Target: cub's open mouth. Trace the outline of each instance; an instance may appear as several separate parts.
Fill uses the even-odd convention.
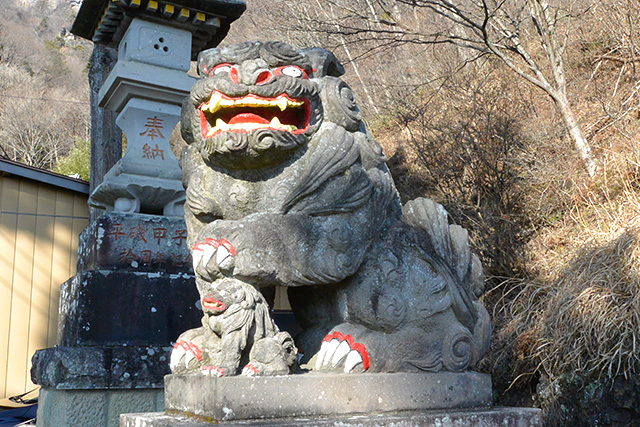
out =
[[[226,309],[226,305],[222,302],[210,297],[209,297],[202,299],[202,305],[203,309],[207,310],[218,311],[222,311]]]
[[[203,138],[210,138],[222,132],[248,133],[260,129],[268,129],[288,132],[298,134],[306,131],[309,127],[311,119],[311,107],[309,101],[302,98],[296,99],[283,94],[270,98],[250,94],[239,98],[233,98],[225,95],[215,90],[208,101],[200,105],[201,130]]]

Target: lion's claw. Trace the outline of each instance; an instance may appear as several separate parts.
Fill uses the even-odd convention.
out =
[[[211,238],[207,238],[205,242],[195,244],[192,251],[193,267],[194,271],[204,277],[208,276],[215,277],[211,270],[216,270],[227,273],[233,270],[234,264],[234,258],[236,251],[232,244],[225,239],[218,240]],[[208,265],[213,258],[215,254],[215,261],[213,266]]]
[[[220,377],[228,375],[228,371],[226,369],[218,367],[219,366],[203,366],[201,369],[202,374],[204,375]]]
[[[337,368],[342,365],[345,373],[354,372],[359,367],[364,371],[368,370],[370,363],[369,356],[365,346],[363,344],[355,342],[351,335],[344,335],[337,331],[328,335],[324,338],[319,352],[318,353],[316,363],[316,369]]]
[[[260,370],[256,368],[253,364],[249,363],[244,367],[242,371],[242,375],[247,376],[257,376],[260,374]]]
[[[186,368],[194,358],[200,362],[204,358],[201,349],[193,343],[185,340],[179,340],[174,346],[170,358],[170,368],[173,373],[181,363]]]

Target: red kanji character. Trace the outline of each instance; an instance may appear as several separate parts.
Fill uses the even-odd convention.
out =
[[[147,118],[145,126],[146,130],[139,135],[144,136],[149,136],[153,141],[155,137],[159,137],[164,140],[165,138],[161,132],[163,128],[163,119],[160,119],[155,116],[152,118]]]
[[[184,240],[186,240],[187,236],[186,237],[187,230],[185,229],[180,229],[175,231],[175,237],[171,238],[174,240],[177,240],[177,245],[180,246],[181,246]]]
[[[148,250],[144,250],[140,252],[140,261],[146,264],[150,264],[152,260],[153,256],[153,255],[152,251]]]
[[[119,236],[125,236],[126,234],[127,233],[123,232],[123,227],[122,223],[117,223],[112,225],[114,229],[107,233],[107,236],[114,236],[116,241],[117,241]]]
[[[146,244],[147,242],[146,233],[147,229],[140,224],[136,225],[138,226],[131,227],[129,235],[130,238],[143,240]]]
[[[171,256],[172,264],[179,267],[183,267],[185,263],[184,255],[172,253]]]
[[[157,243],[160,244],[162,239],[166,237],[167,228],[154,228],[153,231],[153,238],[156,239],[157,239]]]
[[[160,251],[156,252],[156,255],[154,260],[158,267],[161,268],[166,262],[165,256],[163,252],[158,252]]]
[[[139,258],[133,253],[132,249],[125,249],[118,255],[120,256],[119,260],[120,262],[129,264],[133,261],[135,261]]]

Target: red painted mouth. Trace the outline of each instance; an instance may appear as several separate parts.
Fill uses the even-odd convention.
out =
[[[202,305],[203,309],[213,311],[223,311],[226,309],[226,305],[222,302],[211,297],[207,297],[202,300]]]
[[[302,98],[292,98],[285,94],[281,94],[275,97],[263,97],[252,94],[237,98],[227,96],[215,90],[208,101],[199,105],[202,137],[209,138],[224,132],[249,133],[256,130],[267,129],[298,134],[304,132],[309,128],[311,119],[311,106],[309,100]]]

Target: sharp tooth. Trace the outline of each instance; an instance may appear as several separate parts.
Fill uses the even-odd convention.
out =
[[[278,129],[281,129],[283,126],[279,120],[280,119],[276,116],[274,116],[271,121],[269,125],[270,127]]]
[[[277,106],[279,107],[281,111],[283,111],[287,108],[288,102],[286,98],[282,97],[283,98],[279,98],[276,102]]]
[[[227,128],[227,124],[221,119],[219,117],[216,121],[215,126],[215,128],[222,129],[220,130],[224,130]]]
[[[228,130],[229,126],[222,120],[218,118],[216,121],[215,126],[208,130],[207,137],[211,137],[215,134],[220,131],[224,131]]]
[[[262,106],[269,103],[265,100],[257,98],[254,96],[248,96],[242,99],[243,103],[243,106]]]
[[[202,110],[205,111],[209,111],[210,113],[214,113],[220,108],[220,104],[222,99],[222,96],[218,93],[213,93],[210,99],[207,103],[203,105]]]

